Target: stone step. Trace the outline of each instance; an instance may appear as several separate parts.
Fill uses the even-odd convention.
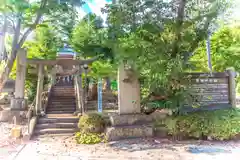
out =
[[[45,134],[39,135],[33,135],[31,139],[33,140],[37,140],[38,138],[43,139],[43,138],[47,138],[48,142],[50,137],[51,141],[54,137],[54,139],[57,138],[62,138],[71,137],[75,135],[75,133],[65,133],[59,134],[61,133],[57,134],[49,134],[43,135]]]
[[[75,106],[73,109],[73,107],[71,108],[47,108],[47,112],[56,111],[70,111],[75,112],[76,110]]]
[[[60,91],[56,92],[52,92],[52,95],[55,96],[60,96],[58,97],[63,96],[64,98],[64,96],[68,97],[66,96],[72,96],[72,98],[75,94],[75,92],[67,92]]]
[[[58,90],[60,91],[53,91],[52,94],[54,95],[55,94],[64,95],[71,94],[75,94],[75,92],[70,91],[72,92],[62,91]]]
[[[65,96],[67,100],[71,95],[71,97],[75,97],[75,94],[55,94],[53,93],[52,95],[54,98],[59,97],[65,98]]]
[[[77,128],[78,127],[77,123],[40,123],[42,124],[37,124],[36,127],[36,129],[43,129],[58,128]]]
[[[68,108],[76,108],[76,105],[72,104],[74,105],[69,105],[65,104],[64,106],[64,104],[60,105],[49,104],[47,108],[63,108],[61,109]]]
[[[76,106],[76,104],[49,104],[47,108],[75,108]]]
[[[74,119],[78,118],[79,118],[79,117],[72,114],[47,114],[43,117],[46,118],[60,118],[58,119],[65,118],[76,118]]]
[[[65,109],[70,108],[76,108],[76,105],[48,105],[47,109],[52,108],[56,108],[63,109],[67,108]]]
[[[75,104],[52,104],[50,103],[47,108],[52,108],[50,107],[57,108],[62,108],[67,107],[65,108],[71,107],[69,108],[74,107],[77,105]]]
[[[73,88],[53,88],[52,91],[63,91],[70,92],[74,92],[76,90]]]
[[[68,92],[75,92],[75,90],[73,89],[68,89],[60,88],[58,89],[52,89],[53,92],[59,91]]]
[[[75,104],[52,104],[50,103],[47,108],[52,108],[50,107],[57,108],[62,108],[67,107],[65,108],[71,107],[69,108],[74,107],[77,105]]]
[[[56,92],[67,93],[75,93],[75,91],[73,90],[59,89],[56,90],[54,89],[53,88],[52,92]]]
[[[152,137],[153,135],[153,126],[149,125],[132,125],[128,126],[122,126],[108,127],[106,131],[106,136],[108,141],[113,141],[125,139],[130,138],[137,138]]]
[[[58,97],[60,98],[56,97],[50,97],[49,103],[50,102],[66,102],[64,101],[69,102],[69,101],[72,102],[74,101],[74,103],[76,99],[74,98],[76,97]]]
[[[74,97],[73,95],[67,96],[66,95],[62,96],[57,96],[51,95],[51,99],[56,100],[62,100],[71,99],[75,99],[76,98],[74,94]]]
[[[42,118],[38,120],[38,124],[44,124],[49,123],[47,124],[54,123],[77,123],[79,120],[79,118]]]
[[[35,135],[41,135],[45,134],[43,135],[50,134],[58,134],[73,133],[73,134],[78,131],[80,130],[76,128],[51,128],[49,129],[36,129],[34,132]]]
[[[71,100],[63,101],[56,101],[58,100],[54,101],[50,100],[50,104],[54,104],[58,105],[59,104],[64,104],[62,105],[66,104],[70,104],[71,106],[71,104],[75,105],[76,103],[76,102]]]
[[[73,114],[75,112],[73,111],[47,111],[47,114]]]

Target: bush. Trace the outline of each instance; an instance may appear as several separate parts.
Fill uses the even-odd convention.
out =
[[[204,111],[192,113],[186,115],[174,116],[169,117],[164,120],[160,122],[158,122],[158,126],[164,126],[167,130],[169,135],[177,136],[179,135],[193,138],[202,139],[205,137],[216,140],[227,140],[235,138],[236,136],[240,134],[240,111],[239,109],[235,109],[231,108],[233,109],[226,109],[211,111]]]
[[[86,114],[82,116],[81,117],[79,120],[78,126],[81,130],[82,131],[89,133],[99,133],[103,132],[106,125],[104,118],[100,114],[96,113],[89,113],[91,114]]]
[[[82,131],[81,132],[77,132],[75,136],[75,138],[78,144],[94,144],[98,143],[103,142],[105,141],[104,137],[105,136],[97,133],[89,133]]]

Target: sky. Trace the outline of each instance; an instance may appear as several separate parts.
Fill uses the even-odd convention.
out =
[[[107,15],[106,14],[102,14],[101,9],[102,8],[104,8],[106,4],[110,4],[111,2],[111,0],[88,0],[88,2],[87,2],[78,10],[79,12],[79,16],[80,18],[84,17],[87,13],[91,13],[91,12],[96,14],[97,15],[102,17],[104,21],[107,17]]]
[[[112,0],[87,0],[88,2],[79,10],[79,14],[80,18],[85,16],[87,13],[92,12],[98,15],[103,17],[104,20],[106,17],[106,15],[103,15],[101,12],[101,8],[103,8],[106,4],[111,3]],[[233,19],[240,20],[240,0],[233,0],[234,2],[233,8],[231,14],[231,18]]]

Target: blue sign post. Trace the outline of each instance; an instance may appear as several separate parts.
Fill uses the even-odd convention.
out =
[[[102,81],[100,78],[98,81],[98,112],[102,113]]]

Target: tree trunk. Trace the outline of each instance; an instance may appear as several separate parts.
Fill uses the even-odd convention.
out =
[[[21,39],[20,38],[20,34],[22,18],[22,13],[18,13],[17,18],[17,22],[14,34],[12,45],[12,50],[9,57],[8,58],[6,65],[3,70],[0,77],[0,92],[1,92],[5,84],[8,79],[9,75],[11,71],[15,60],[17,55],[18,49],[21,48],[26,39],[33,29],[35,29],[37,25],[38,25],[43,14],[42,11],[46,6],[47,2],[47,0],[41,0],[41,4],[39,10],[37,11],[37,15],[35,20],[32,26],[26,30]]]
[[[6,60],[7,58],[7,56],[5,46],[5,40],[7,29],[7,24],[8,26],[7,22],[7,18],[6,14],[2,15],[4,16],[4,23],[2,31],[2,36],[1,37],[3,38],[0,38],[2,40],[0,45],[0,49],[1,59],[0,60]]]
[[[21,20],[20,16],[19,16],[16,27],[16,31],[15,29],[12,45],[12,50],[10,56],[9,56],[5,67],[4,68],[2,74],[1,72],[0,81],[0,92],[1,92],[5,84],[8,79],[10,73],[12,69],[14,62],[16,58],[17,52],[19,48],[18,43],[20,34],[21,24]]]

